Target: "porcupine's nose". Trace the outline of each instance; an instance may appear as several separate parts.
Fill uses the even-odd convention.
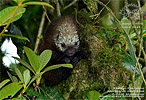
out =
[[[66,55],[69,56],[73,56],[76,52],[75,48],[71,47],[69,47],[65,52]]]

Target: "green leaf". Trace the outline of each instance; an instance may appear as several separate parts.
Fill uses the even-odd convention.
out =
[[[0,88],[1,88],[10,81],[10,79],[6,79],[0,83]]]
[[[39,72],[43,69],[50,60],[52,55],[52,51],[50,50],[46,50],[42,52],[39,58]]]
[[[135,62],[136,62],[135,55],[134,57],[134,52],[136,52],[136,48],[135,48],[133,40],[131,38],[132,44],[132,46],[131,45],[127,35],[125,35],[126,39],[128,43],[128,48],[130,55]],[[134,47],[134,51],[133,51],[132,47],[133,46]]]
[[[21,93],[17,98],[6,99],[9,100],[29,100],[31,99],[27,99],[23,96],[22,95]]]
[[[128,49],[130,54],[128,54],[125,50],[124,53],[124,63],[123,64],[127,69],[133,72],[135,67],[136,63],[136,59],[134,55],[135,51],[136,53],[136,48],[135,48],[133,40],[131,38],[132,44],[132,45],[131,45],[127,35],[125,34],[126,39],[128,43]],[[139,68],[137,67],[136,73],[139,74],[140,74]],[[133,45],[134,50],[132,48]],[[142,67],[142,65],[139,66]],[[132,71],[132,70],[133,70],[133,71]]]
[[[33,72],[35,75],[35,72],[33,68],[27,63],[23,60],[16,57],[12,57],[17,60],[23,65]]]
[[[10,78],[12,82],[18,82],[17,78],[14,76],[12,76],[7,70],[8,75]]]
[[[9,34],[2,34],[2,36],[6,36],[15,37],[15,38],[20,39],[27,40],[29,43],[30,41],[28,38],[21,36]]]
[[[18,83],[18,81],[17,77],[13,76],[12,77],[15,83]]]
[[[17,7],[18,6],[12,6],[14,7],[10,7],[3,9],[0,13],[0,26],[8,24],[8,23],[14,12]],[[13,22],[19,19],[19,17],[20,19],[23,13],[24,13],[26,9],[24,8],[19,8],[16,12],[11,22]]]
[[[11,99],[6,99],[9,100],[22,100],[24,99],[13,98]]]
[[[88,99],[91,100],[99,100],[101,95],[99,92],[95,91],[89,91],[87,95]]]
[[[35,71],[36,73],[39,67],[39,63],[38,56],[29,48],[24,46],[24,50],[28,58],[31,65]]]
[[[114,100],[114,98],[111,94],[107,94],[109,95],[105,95],[102,99],[99,100]]]
[[[42,5],[47,6],[53,9],[55,8],[51,5],[45,2],[28,2],[23,4],[24,6],[29,5]]]
[[[124,50],[122,50],[122,52],[124,56],[123,63],[122,63],[124,67],[130,71],[131,72],[133,72],[135,68],[136,60],[137,59],[135,59],[129,54]],[[136,74],[140,74],[139,68],[137,66]],[[142,65],[140,64],[141,69],[142,67]]]
[[[42,76],[43,73],[42,72],[40,73],[35,75],[31,80],[32,81],[30,81],[28,86],[39,77]]]
[[[31,100],[29,99],[28,98],[29,97],[24,96],[26,95],[21,94],[15,99],[22,100]],[[26,99],[26,98],[27,98],[27,99]]]
[[[20,71],[17,67],[15,67],[15,71],[22,83],[23,82],[24,82],[23,76],[22,75]]]
[[[24,86],[19,83],[11,83],[7,85],[3,88],[2,89],[0,92],[0,100],[2,100],[8,97],[9,96],[13,97],[22,87],[22,86]]]
[[[124,17],[123,19],[122,17],[121,24],[127,32],[128,33],[129,33],[132,26],[130,20],[128,20],[128,19]]]
[[[62,67],[73,68],[72,64],[59,64],[57,65],[49,66],[43,70],[43,74],[44,73],[48,71]]]
[[[27,69],[26,69],[23,74],[24,80],[25,85],[27,85],[29,82],[31,78],[30,73],[31,72]]]

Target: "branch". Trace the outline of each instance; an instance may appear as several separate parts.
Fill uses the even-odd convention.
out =
[[[58,0],[56,0],[56,4],[57,14],[59,16],[61,16],[60,8],[60,4],[59,4]]]
[[[47,11],[44,5],[42,5],[43,8],[45,12],[45,14],[47,18],[49,23],[51,23],[51,21],[48,16],[47,13]],[[41,1],[43,0],[39,0]],[[47,3],[49,3],[48,1]]]
[[[43,28],[45,20],[45,12],[44,10],[42,17],[39,29],[36,41],[34,52],[37,53],[40,42],[40,38],[39,38],[41,35],[43,31]]]
[[[73,0],[70,4],[64,7],[63,10],[64,10],[70,7],[76,3],[77,1],[78,0]]]
[[[105,7],[103,7],[97,15],[95,19],[97,19],[104,9]],[[106,5],[106,6],[112,1],[110,0],[109,0],[107,4]]]

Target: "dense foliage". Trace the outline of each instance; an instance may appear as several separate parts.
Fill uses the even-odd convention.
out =
[[[40,99],[47,100],[83,99],[88,100],[113,100],[111,99],[125,100],[129,99],[135,100],[139,99],[140,100],[145,98],[146,76],[146,24],[146,16],[145,11],[146,5],[145,0],[131,0],[133,1],[127,0],[80,0],[0,0],[0,45],[1,47],[5,39],[11,39],[17,48],[17,52],[20,58],[14,57],[13,58],[21,63],[14,63],[7,67],[3,64],[6,63],[1,60],[7,53],[0,51],[0,100],[5,99],[19,100],[21,99],[25,100],[29,99],[38,100]],[[60,16],[67,15],[65,14],[69,14],[75,16],[76,21],[78,24],[78,32],[80,36],[81,46],[85,49],[86,53],[86,59],[81,60],[74,69],[71,77],[66,80],[53,88],[45,87],[44,82],[42,76],[45,72],[61,67],[65,67],[72,68],[72,64],[66,64],[54,65],[44,68],[51,58],[52,52],[51,50],[45,50],[39,56],[37,51],[39,47],[40,42],[43,37],[42,35],[45,30],[46,26],[53,20]]]

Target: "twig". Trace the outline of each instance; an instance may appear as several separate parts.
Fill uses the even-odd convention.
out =
[[[142,52],[144,56],[145,64],[146,67],[146,54],[144,48],[142,46]]]
[[[144,51],[144,50],[143,47],[143,14],[140,3],[140,0],[137,0],[138,5],[139,9],[140,19],[140,25],[141,31],[140,36],[141,34],[140,40],[140,44],[139,49],[140,49],[138,58],[140,58],[141,52],[142,51]],[[146,60],[145,57],[146,59],[145,51],[144,54],[145,64],[146,66]],[[139,69],[141,73],[143,73],[140,67],[139,65]],[[144,78],[144,76],[141,77]],[[144,80],[144,82],[145,82],[145,81]]]
[[[139,59],[140,57],[141,51],[143,51],[143,12],[140,5],[140,1],[138,0],[137,0],[139,9],[140,19],[140,26],[141,30],[140,35],[141,35],[140,40],[140,46],[139,49],[140,47],[139,55]],[[146,58],[145,51],[144,53],[144,57]],[[146,59],[145,62],[146,64]]]
[[[141,54],[141,53],[143,46],[142,47],[143,43],[143,16],[140,4],[141,3],[137,0],[139,9],[140,10],[136,13],[139,13],[140,17],[140,24],[141,34],[140,32],[141,37],[139,37],[139,34],[135,24],[135,20],[133,19],[132,18],[130,14],[128,13],[129,17],[130,15],[130,21],[131,19],[132,26],[135,32],[138,39],[139,45],[139,53],[137,59],[137,61],[133,72],[132,79],[133,77],[133,81],[135,81],[135,74],[137,67],[137,65],[139,61]],[[142,72],[140,66],[138,66],[141,73],[142,75]],[[127,2],[129,1],[125,0],[126,4],[129,3]],[[128,10],[126,11],[128,12]],[[128,9],[128,8],[127,7],[127,9]],[[133,16],[134,16],[134,15],[133,14]],[[146,60],[145,61],[146,63]],[[143,78],[144,78],[144,77],[143,76]],[[133,86],[134,86],[134,85],[133,84]]]
[[[38,37],[40,37],[42,33],[45,20],[45,12],[44,10],[42,17],[40,25],[38,32],[38,33],[35,46],[34,52],[37,53],[40,42],[40,38]]]
[[[63,10],[64,10],[75,4],[77,1],[78,0],[73,0],[70,4],[64,7]]]
[[[129,1],[125,0],[125,4],[127,13],[131,22],[133,28],[138,38],[139,38],[138,32],[136,27],[135,24],[134,19],[132,19],[130,11],[128,7],[128,2]],[[135,79],[135,75],[137,68],[137,62],[136,62],[132,76],[132,81],[133,79],[132,83],[134,90],[135,88],[135,84],[134,86]],[[129,32],[130,32],[130,31],[129,30]]]
[[[111,12],[111,14],[115,19],[121,27],[124,32],[125,32],[127,36],[129,41],[132,48],[132,50],[134,54],[134,56],[138,65],[139,68],[141,69],[140,66],[140,65],[137,58],[136,54],[135,54],[133,45],[129,35],[122,25],[121,23],[114,14],[110,8],[105,5],[105,4],[98,0],[96,0],[99,4],[105,7],[110,14]],[[140,72],[143,80],[146,86],[146,79],[145,81],[144,76],[142,72],[140,69]]]
[[[60,8],[60,4],[59,4],[58,0],[56,0],[56,6],[57,12],[57,16],[61,16]]]
[[[44,5],[42,5],[43,8],[45,12],[45,14],[47,18],[49,23],[51,23],[51,21],[48,16],[47,13],[47,11]],[[39,0],[41,1],[43,0]],[[48,3],[48,2],[47,1],[47,3]]]
[[[139,55],[138,55],[138,60],[140,58],[141,55],[141,50],[144,56],[144,60],[145,60],[145,66],[146,66],[146,54],[143,48],[143,10],[141,9],[140,2],[139,0],[136,1],[138,2],[139,11],[137,13],[139,13],[140,14],[140,29],[141,29],[140,36],[139,35],[137,28],[136,27],[135,23],[133,19],[131,19],[131,22],[137,37],[138,38],[138,42],[139,42]],[[141,37],[140,37],[141,36]]]
[[[51,23],[51,21],[48,16],[47,13],[46,9],[43,5],[43,8],[45,12],[45,14],[47,18],[49,23]]]
[[[135,23],[131,16],[130,10],[129,10],[128,6],[128,2],[129,1],[125,0],[125,5],[127,13],[131,22],[132,26],[134,30],[138,36],[136,37],[139,37],[137,29],[135,25]],[[136,87],[134,85],[135,79],[135,75],[137,68],[137,62],[136,62],[132,76],[132,78],[133,82],[132,80],[133,88]],[[130,31],[129,30],[129,32],[130,32]]]
[[[75,7],[75,18],[76,22],[80,25],[80,24],[77,18],[77,9]]]
[[[104,9],[106,8],[104,6],[97,15],[95,19],[96,20]],[[106,3],[106,7],[111,1],[112,0],[109,0],[107,4]]]

